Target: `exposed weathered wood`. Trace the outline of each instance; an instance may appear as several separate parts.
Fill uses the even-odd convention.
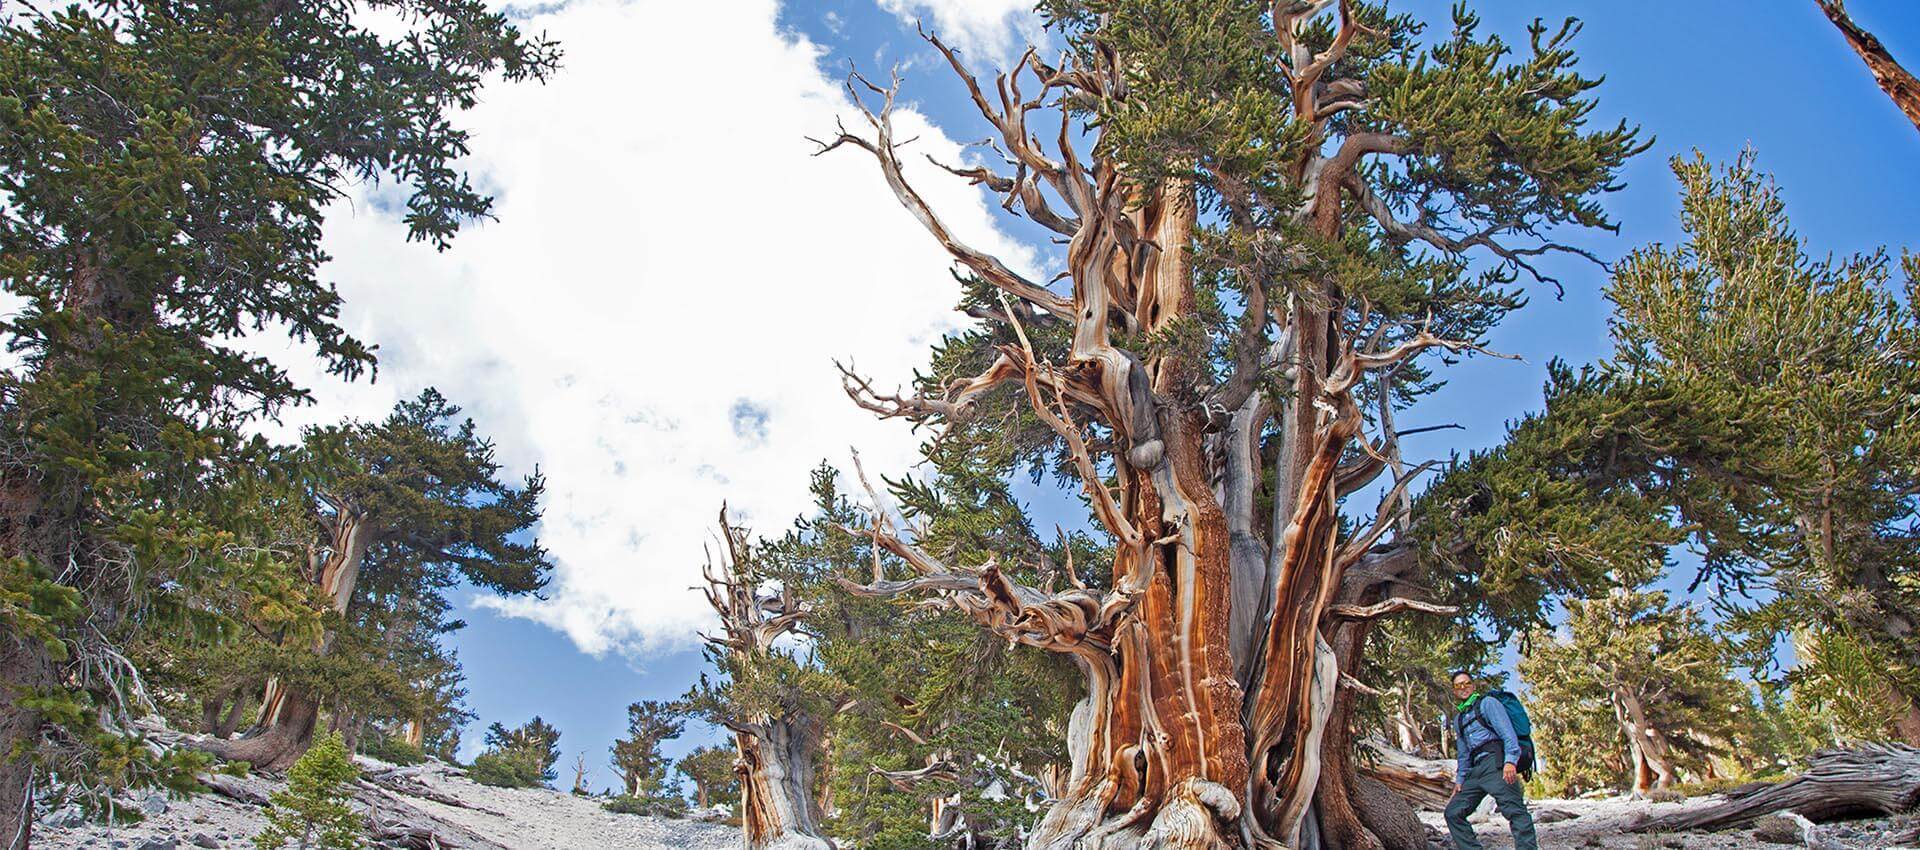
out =
[[[467,802],[455,796],[436,790],[414,778],[408,771],[398,769],[385,771],[364,771],[361,776],[362,781],[392,793],[424,799],[452,807],[467,809],[504,817],[503,813]]]
[[[832,850],[833,845],[821,834],[819,804],[814,796],[815,764],[821,753],[825,720],[798,709],[784,713],[722,719],[734,734],[738,758],[735,768],[741,787],[742,838],[744,850]],[[718,518],[724,550],[719,561],[710,559],[703,568],[706,598],[721,620],[721,632],[706,637],[706,641],[743,668],[765,660],[777,639],[794,629],[809,612],[786,585],[768,591],[748,552],[746,531],[731,525],[724,505]]]
[[[1428,350],[1482,351],[1472,340],[1442,338],[1424,321],[1369,332],[1371,310],[1338,281],[1285,258],[1301,252],[1282,244],[1262,245],[1260,267],[1237,270],[1244,280],[1286,280],[1287,298],[1270,300],[1262,287],[1249,288],[1227,379],[1211,387],[1212,362],[1177,347],[1155,351],[1123,340],[1178,331],[1200,311],[1191,251],[1198,234],[1196,180],[1179,176],[1142,179],[1100,145],[1076,141],[1073,110],[1062,110],[1058,143],[1047,153],[1026,118],[1061,101],[1122,101],[1128,96],[1127,60],[1103,45],[1054,69],[1029,52],[995,83],[996,104],[954,51],[929,36],[963,82],[1015,173],[948,167],[1065,238],[1066,299],[960,242],[908,180],[891,120],[899,82],[882,87],[855,73],[846,86],[867,126],[820,142],[821,151],[855,148],[874,157],[893,195],[959,263],[999,292],[1002,311],[969,310],[1020,342],[1000,344],[986,370],[913,395],[885,394],[844,368],[847,395],[868,411],[947,429],[967,420],[986,391],[1018,382],[1032,414],[1055,433],[1097,521],[1115,542],[1106,583],[1044,590],[1014,581],[994,563],[943,563],[897,532],[875,495],[873,544],[912,572],[889,578],[877,558],[871,582],[849,588],[867,596],[933,595],[1007,641],[1067,655],[1085,676],[1085,694],[1068,721],[1068,780],[1027,841],[1030,848],[1131,847],[1206,850],[1222,847],[1380,847],[1385,840],[1359,817],[1343,724],[1343,667],[1362,642],[1346,639],[1374,616],[1431,606],[1392,596],[1393,571],[1373,572],[1405,530],[1407,485],[1418,472],[1398,462],[1352,465],[1355,447],[1398,459],[1397,431],[1367,441],[1355,389]],[[1288,226],[1330,244],[1340,241],[1356,215],[1374,218],[1386,233],[1452,253],[1483,247],[1520,269],[1552,245],[1515,250],[1491,241],[1499,230],[1458,238],[1422,222],[1404,222],[1360,180],[1377,157],[1407,154],[1414,140],[1383,133],[1316,136],[1289,175],[1303,197]],[[1324,134],[1330,117],[1361,105],[1357,80],[1339,78],[1346,50],[1367,29],[1350,0],[1272,4],[1268,17],[1299,125]],[[1345,539],[1338,500],[1389,468],[1395,475],[1372,526]],[[1065,351],[1034,345],[1026,325],[1072,326]],[[1362,594],[1340,598],[1350,572],[1363,578]]]
[[[1448,760],[1427,759],[1408,753],[1376,739],[1369,738],[1360,742],[1367,752],[1358,762],[1358,773],[1377,780],[1418,808],[1430,811],[1442,811],[1452,794],[1454,778],[1454,763]]]
[[[1764,815],[1786,809],[1816,822],[1863,816],[1880,816],[1901,813],[1920,805],[1920,749],[1902,744],[1871,744],[1852,749],[1825,751],[1814,755],[1806,773],[1780,783],[1739,788],[1719,805],[1650,819],[1629,828],[1637,832],[1715,829],[1743,824]]]
[[[435,848],[472,848],[476,850],[508,850],[503,846],[461,825],[447,821],[399,799],[395,795],[417,797],[441,804],[504,817],[501,813],[470,804],[425,786],[404,770],[370,771],[362,775],[362,782],[352,788],[354,802],[363,809],[367,820],[367,837],[383,846],[431,850]],[[270,786],[256,779],[236,777],[223,774],[203,774],[197,779],[213,793],[247,805],[264,807],[270,804]]]
[[[365,807],[368,828],[367,837],[382,844],[414,850],[437,850],[441,848],[469,848],[473,850],[512,850],[485,837],[464,826],[440,819],[418,808],[396,800],[378,788],[363,785],[355,789],[354,801]]]
[[[315,695],[277,681],[268,681],[263,699],[259,724],[238,740],[210,739],[195,744],[229,761],[247,761],[259,770],[285,771],[308,749],[319,719],[320,703]],[[346,615],[366,553],[376,541],[377,532],[369,516],[343,501],[331,501],[336,511],[323,522],[328,534],[327,545],[311,557],[313,582],[331,601],[333,611]],[[324,656],[331,648],[332,634],[322,634],[313,649]]]
[[[1920,81],[1897,61],[1879,39],[1852,20],[1845,10],[1843,0],[1816,0],[1822,11],[1841,32],[1849,45],[1863,60],[1877,83],[1916,128],[1920,130]]]

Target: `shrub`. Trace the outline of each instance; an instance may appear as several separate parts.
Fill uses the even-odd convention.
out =
[[[542,768],[524,752],[509,750],[484,753],[476,757],[467,772],[468,778],[477,783],[494,787],[521,788],[543,787],[545,781]]]
[[[609,798],[601,806],[609,812],[676,819],[685,818],[688,813],[688,806],[685,799],[676,795],[653,796],[649,795],[622,795]]]
[[[424,748],[409,743],[402,737],[391,735],[372,735],[362,742],[359,748],[360,753],[395,765],[412,765],[422,763],[426,757]]]

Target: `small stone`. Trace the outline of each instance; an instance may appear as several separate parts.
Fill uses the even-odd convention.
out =
[[[66,829],[81,826],[85,821],[85,816],[78,806],[69,804],[51,813],[42,819],[41,823],[50,827]]]
[[[1756,840],[1769,843],[1788,845],[1804,845],[1804,839],[1801,831],[1797,824],[1788,819],[1774,815],[1769,815],[1756,820],[1753,836]]]
[[[1574,819],[1579,816],[1575,813],[1564,809],[1552,808],[1541,808],[1532,812],[1533,817],[1536,824],[1549,824]]]
[[[146,838],[135,850],[178,850],[179,843],[177,839],[171,836],[158,836]]]
[[[166,813],[169,808],[169,804],[164,794],[157,792],[149,794],[140,801],[138,805],[141,812],[148,817],[155,817]]]
[[[211,819],[204,813],[197,813],[192,817],[192,822],[202,824],[210,822]]]
[[[191,836],[190,841],[193,845],[204,848],[220,848],[220,842],[213,837],[203,832],[196,832]]]

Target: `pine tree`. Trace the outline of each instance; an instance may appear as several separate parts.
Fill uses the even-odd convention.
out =
[[[555,766],[560,756],[559,731],[536,716],[525,724],[510,730],[497,722],[490,725],[485,736],[486,751],[476,757],[468,774],[475,782],[492,786],[526,788],[548,786],[558,777]]]
[[[1008,158],[1008,169],[951,168],[1059,238],[1070,294],[1029,279],[959,238],[908,181],[890,113],[899,91],[855,76],[848,89],[867,98],[859,131],[843,130],[822,146],[871,154],[898,200],[967,273],[962,311],[979,324],[940,345],[911,393],[885,394],[848,368],[847,390],[865,409],[938,429],[929,450],[944,476],[969,465],[989,475],[1050,471],[1080,490],[1110,549],[1095,586],[1034,586],[964,549],[947,558],[917,545],[910,530],[882,525],[875,541],[909,569],[868,580],[875,594],[937,595],[1007,642],[1054,651],[1081,668],[1087,698],[1068,734],[1071,781],[1032,835],[1033,847],[1065,846],[1096,833],[1110,844],[1209,847],[1254,844],[1378,846],[1382,839],[1356,812],[1347,691],[1336,682],[1357,672],[1371,621],[1411,606],[1389,595],[1422,565],[1402,520],[1413,469],[1400,462],[1394,412],[1438,386],[1439,351],[1464,354],[1523,299],[1512,282],[1561,245],[1538,238],[1553,227],[1608,227],[1597,201],[1641,144],[1630,127],[1589,127],[1595,81],[1575,70],[1574,24],[1534,27],[1516,52],[1460,6],[1450,29],[1423,43],[1418,22],[1365,2],[1307,3],[1053,0],[1040,6],[1066,49],[1060,66],[1029,52],[990,92],[933,36]],[[1389,474],[1386,498],[1353,527],[1342,522],[1341,500]],[[1484,276],[1468,270],[1475,255],[1499,266]]]
[[[633,797],[658,797],[667,795],[672,762],[661,751],[663,743],[678,737],[683,732],[685,708],[674,702],[647,700],[630,704],[627,709],[629,722],[627,735],[614,743],[611,748],[613,766],[621,775],[625,795]]]
[[[734,809],[740,802],[740,785],[737,773],[739,758],[736,750],[730,745],[703,746],[694,749],[675,763],[675,769],[692,783],[694,790],[694,805],[703,809],[718,806]]]
[[[273,794],[265,813],[269,826],[253,839],[259,847],[276,848],[292,843],[300,850],[354,850],[362,845],[363,819],[350,804],[352,798],[351,785],[358,777],[358,770],[342,740],[336,733],[328,732],[316,739],[313,745],[289,770],[287,789]]]
[[[1629,787],[1637,795],[1668,788],[1684,778],[1705,779],[1716,777],[1715,759],[1729,760],[1750,737],[1754,705],[1747,689],[1732,677],[1729,650],[1714,637],[1702,617],[1690,607],[1670,604],[1664,592],[1621,588],[1593,600],[1569,600],[1565,639],[1544,635],[1532,641],[1520,660],[1520,673],[1530,687],[1531,707],[1539,719],[1537,739],[1546,767],[1545,776],[1563,793],[1578,793],[1600,786],[1588,783],[1603,776],[1608,787]]]
[[[732,525],[723,505],[719,517],[720,550],[703,567],[707,600],[719,619],[719,630],[706,636],[705,656],[717,675],[703,674],[681,703],[693,714],[732,732],[740,766],[743,846],[751,850],[827,850],[832,846],[821,832],[822,807],[815,793],[826,725],[843,698],[836,683],[798,650],[781,645],[783,639],[797,632],[813,612],[801,602],[796,584],[774,580],[761,550],[745,529]]]
[[[273,327],[308,345],[331,371],[352,379],[372,369],[373,351],[337,326],[339,297],[319,276],[322,211],[356,179],[390,178],[406,193],[408,236],[444,245],[464,219],[487,214],[491,203],[454,166],[468,139],[443,113],[472,103],[483,80],[541,78],[554,68],[558,52],[544,40],[526,38],[478,0],[382,4],[419,37],[386,37],[364,28],[366,3],[181,2],[60,5],[44,13],[8,15],[0,29],[0,286],[26,303],[0,324],[23,365],[0,379],[0,626],[0,667],[12,692],[0,709],[0,834],[25,837],[31,776],[86,777],[96,729],[119,729],[131,683],[121,649],[139,644],[151,608],[247,580],[266,564],[235,557],[222,536],[234,479],[272,459],[268,446],[240,436],[242,426],[308,397],[281,369],[232,345],[241,334]]]
[[[1883,253],[1816,260],[1791,227],[1779,191],[1747,155],[1722,170],[1699,158],[1676,159],[1686,243],[1639,249],[1617,265],[1606,295],[1614,304],[1615,357],[1579,371],[1554,364],[1545,412],[1516,426],[1505,445],[1468,462],[1425,500],[1467,538],[1451,555],[1462,563],[1517,573],[1531,564],[1558,571],[1658,561],[1669,546],[1685,541],[1705,556],[1695,584],[1710,582],[1735,612],[1725,627],[1744,634],[1744,654],[1768,668],[1779,638],[1796,633],[1859,660],[1830,669],[1867,672],[1879,681],[1866,686],[1815,663],[1792,676],[1792,688],[1810,706],[1823,690],[1857,706],[1880,704],[1881,710],[1851,716],[1874,727],[1841,730],[1841,737],[1920,739],[1920,640],[1912,612],[1920,609],[1920,524],[1911,495],[1920,484],[1920,317],[1914,308],[1920,262],[1906,258],[1904,291],[1891,286],[1892,264]],[[1886,696],[1862,702],[1842,694],[1872,691]],[[1758,585],[1769,589],[1763,604],[1746,593]]]

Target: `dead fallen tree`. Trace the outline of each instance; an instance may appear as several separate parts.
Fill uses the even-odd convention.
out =
[[[1747,787],[1730,794],[1726,801],[1711,807],[1649,819],[1629,827],[1629,831],[1640,832],[1716,829],[1744,824],[1759,817],[1779,811],[1791,811],[1814,822],[1897,814],[1920,805],[1920,748],[1899,744],[1871,744],[1852,749],[1825,751],[1812,757],[1808,772],[1780,783]]]
[[[462,825],[448,821],[406,801],[403,797],[415,797],[443,804],[495,814],[499,813],[466,803],[429,787],[401,771],[373,771],[354,787],[354,800],[365,812],[367,819],[366,837],[375,847],[432,850],[439,848],[469,848],[473,850],[510,850]],[[256,776],[238,777],[221,774],[205,774],[200,777],[201,783],[214,794],[249,805],[263,807],[269,804],[270,796],[275,786]]]
[[[1454,763],[1448,760],[1427,759],[1402,751],[1374,737],[1360,742],[1366,754],[1356,763],[1359,774],[1374,779],[1406,800],[1416,808],[1431,811],[1442,811],[1453,793]]]

